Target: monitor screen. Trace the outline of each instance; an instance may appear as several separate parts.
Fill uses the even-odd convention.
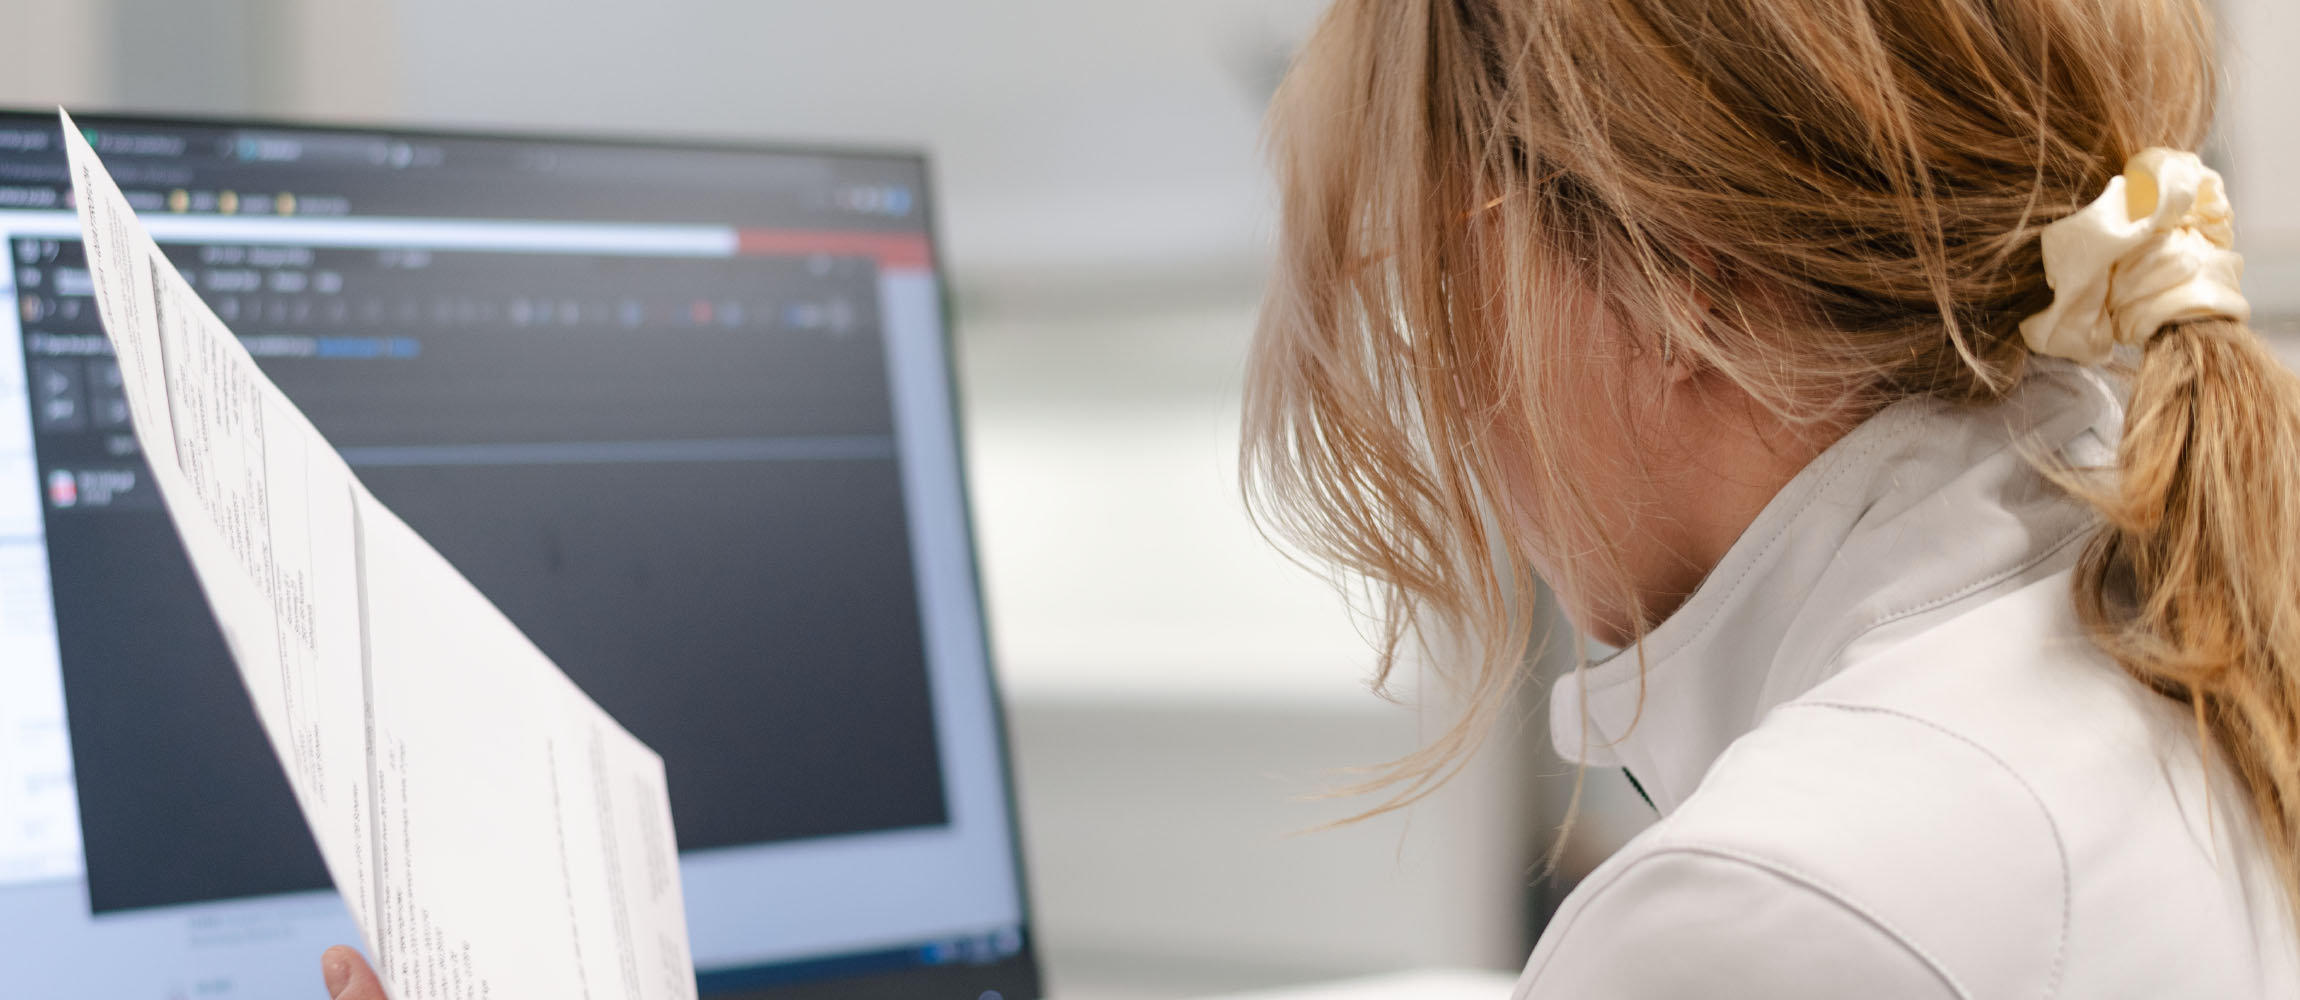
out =
[[[919,156],[90,117],[80,122],[171,259],[383,502],[419,531],[611,714],[662,755],[669,777],[697,972],[706,995],[1038,997],[963,486],[946,329]],[[0,113],[0,292],[0,622],[0,993],[51,998],[302,998],[316,995],[318,952],[355,939],[139,456],[89,286],[54,116]]]

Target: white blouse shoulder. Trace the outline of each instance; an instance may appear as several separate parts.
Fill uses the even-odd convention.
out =
[[[2132,680],[2088,640],[2073,613],[2069,574],[2090,516],[2045,485],[2028,460],[2038,452],[2097,459],[2122,421],[2113,398],[2081,371],[2063,367],[2002,407],[1966,411],[1928,403],[1887,411],[1833,448],[1778,497],[1688,604],[1650,636],[1644,704],[1614,697],[1635,657],[1621,657],[1561,683],[1552,696],[1559,751],[1594,764],[1627,766],[1653,794],[1663,819],[1583,880],[1547,928],[1518,986],[1519,998],[2083,997],[2300,997],[2300,942],[2238,787],[2204,748],[2185,709]]]

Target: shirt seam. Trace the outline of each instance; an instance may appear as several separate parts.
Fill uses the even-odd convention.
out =
[[[2042,998],[2046,1000],[2056,996],[2064,973],[2073,910],[2071,866],[2067,847],[2057,821],[2034,785],[1993,750],[1964,734],[1934,721],[1903,710],[1879,706],[1829,700],[1795,701],[1782,705],[1781,709],[1804,708],[1886,716],[1916,724],[1970,747],[2006,774],[2028,795],[2044,822],[2054,847],[2060,883],[2059,926]]]
[[[1894,945],[1907,952],[1959,1000],[1972,1000],[1972,994],[1940,960],[1878,913],[1862,905],[1823,878],[1772,858],[1721,846],[1680,844],[1654,848],[1626,864],[1592,892],[1591,903],[1641,865],[1673,856],[1691,856],[1736,864],[1765,873],[1807,892],[1875,929]],[[1559,930],[1559,945],[1541,965],[1528,970],[1520,997],[1528,994],[1539,982],[1589,904],[1582,905]]]
[[[1966,583],[1947,593],[1879,613],[1857,629],[1818,662],[1825,665],[1838,662],[1850,647],[1878,631],[1912,617],[1941,609],[2005,583],[2053,559],[2075,542],[2090,535],[2101,527],[2098,518],[2087,517],[2083,522],[2067,531],[2058,539],[2027,560]]]

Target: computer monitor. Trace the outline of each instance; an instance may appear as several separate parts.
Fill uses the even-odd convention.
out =
[[[665,758],[680,844],[693,952],[706,996],[1037,999],[1039,992],[964,489],[947,326],[922,156],[888,153],[88,116],[78,119],[169,256],[381,500],[424,535],[599,703]],[[317,954],[355,939],[139,456],[90,291],[54,115],[0,112],[0,243],[7,257],[0,334],[0,994],[46,999],[318,997]]]

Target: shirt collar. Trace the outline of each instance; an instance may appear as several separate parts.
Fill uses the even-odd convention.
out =
[[[1769,710],[1808,691],[1868,649],[1924,627],[1980,598],[2064,569],[2075,558],[2075,542],[2095,521],[2087,509],[2046,482],[2029,457],[2056,454],[2080,467],[2110,464],[2124,415],[2114,391],[2091,370],[2042,361],[2004,401],[1976,408],[1928,398],[1905,399],[1882,410],[1823,452],[1774,497],[1684,604],[1631,648],[1560,679],[1551,691],[1551,738],[1561,756],[1587,765],[1628,767],[1664,815],[1687,797],[1729,743],[1753,729]]]

